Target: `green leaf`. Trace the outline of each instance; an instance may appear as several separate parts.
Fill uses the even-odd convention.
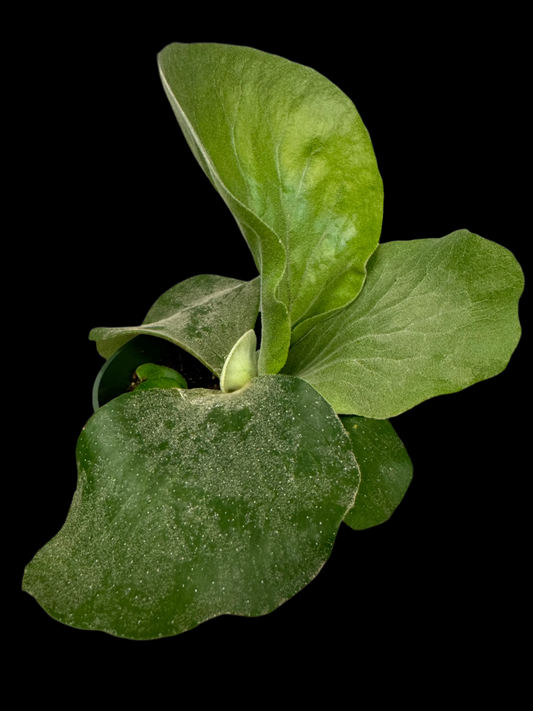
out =
[[[24,589],[34,596],[52,617],[78,628],[103,630],[117,636],[145,639],[176,634],[222,613],[252,616],[269,613],[313,579],[329,557],[339,525],[352,504],[359,484],[359,470],[346,431],[329,405],[308,385],[297,378],[278,375],[259,377],[236,393],[226,394],[205,390],[151,390],[124,394],[100,408],[83,429],[77,445],[78,484],[64,528],[32,559],[25,572]]]
[[[352,441],[353,450],[361,472],[361,482],[354,505],[345,515],[345,522],[354,529],[359,530],[378,525],[388,520],[403,498],[412,479],[413,467],[409,456],[403,444],[388,420],[377,420],[356,416],[341,416],[341,420]]]
[[[140,390],[155,388],[183,388],[187,389],[187,383],[181,374],[172,368],[151,363],[146,363],[139,366],[136,370],[136,376],[140,380],[135,389]]]
[[[314,319],[351,301],[363,286],[367,261],[377,244],[381,230],[383,190],[370,138],[350,98],[323,76],[309,68],[251,48],[216,44],[171,44],[158,57],[163,86],[193,154],[234,215],[251,250],[261,277],[262,342],[258,372],[276,373],[286,361],[291,325],[296,325],[298,338],[305,332],[307,319]]]
[[[505,368],[519,340],[518,300],[523,289],[523,274],[514,256],[502,246],[464,230],[459,230],[443,238],[388,243],[380,246],[369,261],[367,282],[360,296],[345,309],[311,329],[291,350],[284,372],[296,375],[307,381],[340,413],[383,419],[394,416],[433,396],[458,391],[481,380],[494,376]]]
[[[89,335],[90,339],[96,341],[98,350],[105,358],[109,358],[119,347],[139,334],[158,336],[176,344],[196,357],[214,373],[220,376],[225,360],[234,344],[247,331],[253,328],[259,311],[259,277],[249,282],[212,275],[200,275],[188,279],[171,288],[156,301],[140,326],[117,328],[94,328]]]
[[[227,393],[233,392],[240,389],[257,376],[257,357],[256,353],[257,339],[255,332],[251,330],[243,335],[235,345],[231,351],[224,365],[220,379],[220,385],[222,392]]]

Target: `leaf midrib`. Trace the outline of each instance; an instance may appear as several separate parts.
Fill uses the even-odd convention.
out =
[[[229,189],[222,180],[202,142],[174,94],[160,68],[160,74],[162,81],[167,89],[180,114],[185,122],[205,160],[212,172],[213,176],[227,195],[228,195],[246,211],[250,213],[262,224],[275,235],[284,251],[285,255],[285,259],[287,262],[287,256],[285,248],[281,239],[275,229],[268,224],[258,215],[251,209],[242,203]]]

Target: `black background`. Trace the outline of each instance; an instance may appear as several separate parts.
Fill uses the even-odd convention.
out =
[[[240,661],[274,646],[277,663],[290,663],[292,656],[320,656],[327,665],[346,641],[345,654],[395,657],[412,643],[431,654],[450,648],[455,659],[500,653],[522,625],[525,545],[523,537],[526,431],[520,412],[526,385],[523,341],[503,374],[458,393],[429,400],[392,421],[414,462],[414,479],[406,497],[388,523],[361,533],[341,527],[332,556],[315,581],[273,613],[260,619],[220,617],[178,637],[140,643],[69,628],[51,619],[30,596],[17,590],[26,564],[63,524],[76,483],[75,445],[80,430],[91,415],[91,386],[103,361],[86,335],[93,326],[138,324],[156,298],[175,283],[201,272],[248,279],[256,274],[250,253],[231,215],[191,155],[160,85],[155,56],[167,43],[209,41],[252,46],[313,67],[339,86],[355,103],[371,135],[386,190],[382,241],[439,237],[463,227],[510,248],[525,268],[525,244],[530,232],[525,183],[525,55],[517,39],[521,18],[489,17],[467,23],[462,15],[392,16],[383,12],[349,21],[333,11],[299,22],[258,9],[240,30],[229,16],[211,17],[207,7],[168,13],[75,14],[65,18],[62,32],[48,16],[29,41],[22,38],[17,57],[24,74],[20,114],[22,133],[17,179],[24,206],[19,209],[20,245],[25,267],[22,291],[34,313],[21,334],[25,364],[37,377],[39,397],[31,401],[32,435],[24,440],[16,544],[20,553],[15,586],[17,633],[31,659],[39,660],[52,647],[62,658],[89,652],[99,658],[174,659],[179,665],[196,658],[215,665],[222,650]],[[9,309],[13,315],[20,307],[18,294]]]

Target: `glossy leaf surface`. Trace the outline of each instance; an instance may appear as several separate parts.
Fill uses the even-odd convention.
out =
[[[40,550],[25,571],[24,586],[54,618],[76,627],[103,630],[119,636],[141,639],[177,634],[219,614],[261,615],[272,611],[313,579],[329,556],[339,526],[354,500],[360,474],[346,431],[329,405],[307,384],[298,379],[279,375],[259,377],[237,393],[225,394],[204,390],[155,390],[127,393],[100,408],[82,431],[77,445],[78,484],[67,519],[59,534]]]
[[[135,390],[144,390],[158,388],[164,389],[175,388],[188,388],[186,381],[180,373],[171,368],[151,363],[147,363],[138,367],[136,371],[136,376],[141,381],[135,384]]]
[[[361,482],[353,508],[346,513],[345,522],[354,529],[359,530],[378,525],[388,520],[403,498],[412,479],[413,467],[409,456],[403,444],[388,420],[378,420],[355,416],[341,416],[341,420],[351,439],[353,450],[361,472]]]
[[[297,325],[300,336],[305,330],[304,322],[347,304],[359,293],[365,278],[365,264],[378,243],[381,228],[383,189],[370,138],[352,102],[341,90],[316,71],[283,58],[250,48],[215,44],[171,44],[158,55],[163,86],[185,136],[197,160],[234,215],[248,243],[262,277],[262,312],[263,338],[259,363],[260,372],[276,373],[286,360],[291,326]]]
[[[310,330],[291,350],[284,372],[296,375],[313,385],[339,414],[357,414],[372,418],[384,419],[398,414],[433,396],[454,392],[499,373],[505,368],[519,340],[518,300],[523,289],[523,272],[511,252],[497,244],[464,230],[459,230],[443,238],[396,242],[380,245],[369,261],[367,281],[359,297],[345,309]]]
[[[141,381],[137,384],[136,389],[150,387],[158,387],[158,385],[148,385],[152,382],[156,382],[165,381],[165,385],[162,387],[171,387],[188,388],[186,381],[182,375],[172,368],[151,363],[146,363],[139,366],[136,370],[136,376]],[[166,381],[170,381],[167,385]]]
[[[199,275],[186,280],[169,289],[155,302],[141,325],[121,328],[93,328],[88,338],[97,342],[98,351],[106,358],[110,357],[117,349],[137,335],[143,334],[161,337],[176,344],[196,357],[219,377],[227,356],[238,339],[255,325],[259,308],[259,277],[249,282],[212,275]]]

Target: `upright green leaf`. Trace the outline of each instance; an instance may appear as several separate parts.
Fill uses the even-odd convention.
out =
[[[299,338],[305,332],[307,319],[315,320],[351,301],[363,286],[366,262],[377,245],[381,229],[383,190],[370,138],[351,100],[335,85],[312,69],[251,48],[214,44],[171,44],[158,55],[163,86],[185,136],[197,160],[234,215],[248,243],[262,277],[261,298],[263,337],[259,365],[260,372],[276,373],[285,362],[292,325]]]
[[[220,387],[223,393],[230,393],[242,388],[257,376],[257,355],[256,351],[257,343],[257,338],[254,331],[250,330],[242,336],[232,349],[224,365],[220,379]]]
[[[521,336],[517,305],[523,289],[523,274],[514,256],[502,246],[464,230],[459,230],[443,238],[388,243],[380,246],[369,261],[367,281],[360,296],[345,309],[313,328],[291,349],[284,372],[296,375],[310,383],[340,413],[383,419],[396,415],[433,396],[454,392],[499,373],[505,368]]]
[[[25,571],[24,586],[55,619],[79,628],[103,630],[118,636],[143,639],[174,635],[222,613],[253,616],[271,612],[313,579],[329,557],[339,525],[353,503],[359,482],[359,472],[346,431],[329,405],[307,384],[298,379],[279,375],[256,378],[247,386],[230,395],[204,390],[151,390],[126,393],[100,408],[82,431],[77,445],[78,484],[67,519],[59,534],[40,550]]]
[[[254,328],[259,308],[259,277],[249,282],[212,275],[200,275],[188,279],[171,288],[156,301],[140,326],[117,328],[94,328],[89,335],[90,339],[96,341],[98,350],[104,357],[109,358],[120,346],[140,334],[158,336],[174,343],[195,356],[214,373],[219,377],[226,358],[237,340],[247,331]]]
[[[412,479],[413,467],[409,456],[403,444],[388,420],[378,420],[355,416],[341,416],[341,420],[351,439],[353,450],[361,472],[361,482],[354,505],[345,515],[345,522],[354,529],[359,530],[378,525],[388,520],[403,498]]]

